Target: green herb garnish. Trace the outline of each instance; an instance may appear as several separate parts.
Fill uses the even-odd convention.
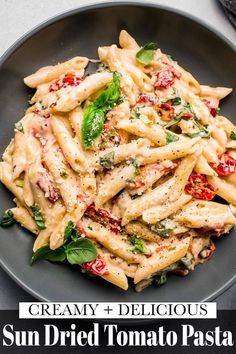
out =
[[[1,220],[0,221],[0,226],[3,227],[8,227],[10,226],[15,222],[14,217],[12,210],[8,209],[10,210],[6,210],[3,215]]]
[[[176,97],[171,99],[171,104],[175,106],[178,105],[182,104],[181,103],[181,97]]]
[[[149,42],[143,46],[136,54],[136,58],[141,64],[146,65],[150,64],[154,57],[154,52],[157,48],[157,44],[152,42]]]
[[[75,226],[75,224],[71,221],[69,221],[65,229],[64,236],[64,241],[65,241],[69,238],[70,238],[74,241],[78,239],[78,232]]]
[[[114,72],[113,75],[113,80],[111,84],[98,96],[96,100],[85,109],[81,130],[81,134],[83,146],[86,149],[90,148],[93,144],[96,139],[101,135],[103,129],[105,118],[106,113],[113,108],[113,106],[121,102],[122,98],[120,87],[120,77],[118,73]]]
[[[102,166],[104,168],[109,169],[113,166],[115,153],[113,152],[115,151],[112,151],[108,153],[103,156],[100,157],[99,162],[100,166]]]
[[[47,244],[36,251],[33,255],[31,260],[31,264],[38,260],[42,259],[47,260],[54,262],[62,262],[66,260],[71,264],[76,264],[80,265],[87,262],[93,261],[97,256],[97,252],[96,248],[93,243],[89,239],[82,237],[78,237],[78,233],[73,222],[69,221],[65,230],[64,235],[64,244],[55,250],[51,250],[48,244]]]
[[[46,228],[43,216],[40,210],[37,206],[31,206],[31,209],[37,226],[39,230],[43,230],[46,229]]]
[[[157,286],[160,286],[166,283],[167,281],[166,272],[162,272],[162,273],[154,277],[156,278],[154,280]]]
[[[176,135],[168,131],[166,131],[166,140],[167,144],[178,141],[179,139],[180,138]]]
[[[194,114],[194,112],[193,105],[191,103],[187,102],[182,106],[186,109],[186,110],[193,114]]]
[[[24,186],[24,180],[22,179],[17,179],[15,183],[17,187],[23,188]]]
[[[95,71],[99,72],[103,72],[108,68],[107,65],[102,62],[101,61],[98,65],[97,70]]]
[[[63,171],[59,173],[61,174],[60,175],[63,179],[67,179],[69,175],[68,174],[67,172]]]
[[[21,122],[18,123],[17,124],[16,122],[15,127],[19,132],[24,133],[24,128]]]
[[[136,159],[132,159],[131,162],[135,168],[134,176],[137,176],[139,174],[140,170],[138,163]]]
[[[67,261],[71,264],[77,264],[79,265],[88,262],[93,261],[97,256],[97,252],[96,248],[92,242],[89,239],[80,237],[78,240],[70,242],[65,248],[66,255]]]
[[[232,140],[236,140],[236,133],[232,131],[230,135],[230,139]]]
[[[145,245],[143,241],[135,236],[136,235],[130,235],[132,236],[128,236],[128,241],[134,246],[128,249],[133,252],[143,253],[147,252],[147,250]]]
[[[167,249],[169,250],[168,251],[176,250],[176,247],[171,247]]]
[[[152,225],[151,225],[150,229],[159,236],[163,238],[168,238],[173,232],[174,228],[169,219],[163,219],[165,220],[161,220],[159,223]]]
[[[181,258],[181,261],[185,267],[186,268],[189,270],[192,270],[194,262],[194,259],[191,254],[187,253],[184,257]]]

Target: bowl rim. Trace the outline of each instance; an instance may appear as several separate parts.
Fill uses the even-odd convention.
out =
[[[236,53],[236,45],[224,35],[215,28],[196,16],[188,13],[186,11],[165,5],[146,2],[142,2],[142,0],[136,1],[110,1],[99,3],[94,2],[87,5],[78,6],[69,10],[63,11],[46,19],[27,31],[21,36],[13,42],[13,44],[0,56],[0,69],[6,60],[23,44],[37,33],[47,27],[65,18],[81,13],[92,10],[96,10],[105,8],[127,6],[153,8],[159,9],[182,16],[198,24],[214,34],[224,42]],[[29,294],[41,301],[47,302],[48,300],[43,296],[39,294],[22,281],[13,271],[6,266],[4,262],[0,258],[0,266],[10,277],[16,283]],[[201,302],[212,301],[228,290],[229,288],[233,286],[236,281],[236,272],[228,281],[217,290],[210,295],[201,300]],[[144,320],[140,320],[141,323]]]

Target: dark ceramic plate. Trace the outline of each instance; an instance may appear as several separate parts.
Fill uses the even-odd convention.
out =
[[[142,44],[151,41],[157,42],[164,52],[169,53],[194,75],[202,84],[218,85],[236,88],[236,52],[226,39],[198,21],[177,11],[153,5],[120,4],[116,3],[102,4],[74,10],[61,15],[39,26],[17,42],[2,58],[0,64],[0,113],[1,119],[0,128],[0,153],[2,153],[13,134],[14,123],[21,118],[27,105],[29,92],[23,83],[23,78],[43,66],[57,63],[77,55],[83,55],[96,59],[98,46],[116,43],[120,29],[126,29]],[[235,281],[236,265],[235,258],[236,240],[236,231],[216,242],[217,249],[215,254],[204,266],[200,266],[186,278],[170,276],[166,285],[159,288],[150,287],[137,295],[131,285],[129,291],[125,292],[102,280],[82,275],[79,269],[43,261],[30,266],[30,259],[32,251],[33,236],[15,224],[12,228],[0,230],[0,264],[16,282],[38,299],[46,301],[201,301],[212,300]],[[234,93],[222,103],[222,113],[229,117],[235,117],[235,106],[236,94]],[[12,205],[10,193],[1,184],[0,189],[0,214]]]

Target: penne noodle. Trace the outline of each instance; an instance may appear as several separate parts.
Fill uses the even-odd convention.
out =
[[[161,248],[160,251],[153,255],[149,258],[144,260],[138,267],[137,271],[134,278],[134,283],[136,284],[140,281],[144,279],[148,278],[153,274],[158,272],[181,259],[187,252],[189,245],[190,241],[190,237],[186,237],[185,239],[178,241],[174,242],[170,244],[165,248]]]
[[[78,70],[82,69],[86,67],[88,63],[88,59],[84,57],[75,57],[63,63],[52,66],[44,67],[40,69],[36,72],[35,73],[24,78],[24,83],[28,86],[32,88],[36,88],[37,86],[55,79],[66,71],[72,69]]]

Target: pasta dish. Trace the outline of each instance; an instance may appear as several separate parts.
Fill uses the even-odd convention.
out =
[[[138,292],[151,284],[161,285],[165,283],[169,272],[187,276],[197,265],[203,263],[214,253],[215,247],[212,238],[228,233],[236,223],[236,126],[220,114],[219,101],[231,93],[231,88],[206,86],[201,84],[169,55],[162,53],[156,43],[150,42],[141,46],[123,29],[119,36],[119,47],[115,44],[98,48],[99,61],[78,56],[59,64],[42,68],[24,79],[24,83],[35,91],[23,118],[15,125],[14,136],[3,154],[0,164],[0,180],[14,196],[15,207],[6,210],[0,222],[1,227],[11,226],[15,220],[35,235],[32,263],[41,260],[56,262],[67,262],[88,275],[100,277],[127,291],[130,277]],[[88,68],[92,66],[97,68],[90,74]]]

